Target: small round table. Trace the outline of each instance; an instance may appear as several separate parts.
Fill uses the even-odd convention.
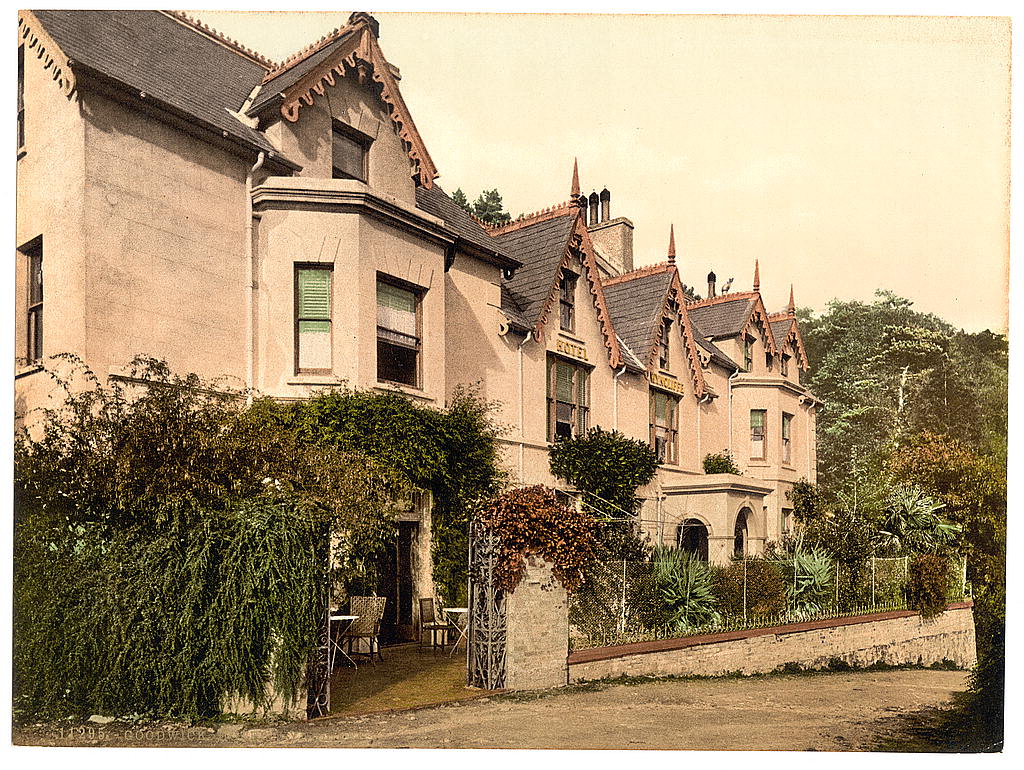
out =
[[[345,633],[360,616],[348,615],[329,615],[329,622],[328,646],[329,656],[329,671],[333,672],[334,668],[335,654],[340,653],[353,667],[357,669],[357,664],[344,650],[341,643]],[[338,624],[337,634],[335,636],[335,624]]]
[[[442,609],[449,619],[459,630],[459,635],[449,655],[453,656],[456,649],[461,641],[467,638],[468,624],[468,608],[464,607],[447,607]]]

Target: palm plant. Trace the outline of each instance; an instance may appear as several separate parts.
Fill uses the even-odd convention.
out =
[[[786,560],[784,569],[787,574],[787,583],[786,590],[791,614],[797,617],[806,617],[820,613],[826,608],[835,591],[835,562],[826,552],[817,548],[804,548],[803,537],[798,537],[793,544],[790,557]]]
[[[714,592],[714,574],[709,565],[688,552],[660,546],[655,548],[652,557],[654,580],[665,606],[668,623],[675,631],[684,632],[715,625],[721,619],[717,608],[718,602]]]
[[[912,485],[898,485],[892,489],[886,500],[877,534],[877,545],[881,551],[896,554],[923,553],[938,553],[951,546],[960,530],[960,526],[946,521],[938,513],[944,506],[925,494],[919,487]]]

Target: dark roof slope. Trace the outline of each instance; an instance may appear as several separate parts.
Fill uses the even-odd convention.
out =
[[[701,347],[711,356],[711,360],[727,368],[734,369],[739,369],[740,367],[718,347],[698,334],[695,334],[695,341]]]
[[[355,28],[341,33],[337,39],[329,43],[318,51],[298,60],[294,65],[271,78],[262,87],[249,110],[249,114],[255,114],[282,92],[299,81],[304,76],[318,67],[329,58],[355,34]]]
[[[517,268],[520,263],[508,255],[498,242],[474,219],[448,196],[436,183],[430,189],[420,186],[416,187],[416,196],[417,206],[424,211],[443,220],[449,228],[455,231],[462,239],[476,247],[497,256],[508,268]]]
[[[746,322],[756,302],[755,297],[740,297],[735,299],[717,302],[707,305],[686,308],[696,328],[695,334],[716,339],[738,335]]]
[[[793,322],[793,318],[787,318],[783,319],[770,321],[770,327],[777,346],[781,349],[782,345],[787,337]]]
[[[264,66],[158,11],[64,10],[39,10],[34,13],[55,41],[73,62],[100,73],[211,126],[264,151],[274,150],[266,138],[228,113],[228,109],[238,111],[266,73]]]
[[[672,284],[673,273],[667,271],[639,276],[626,280],[609,282],[604,285],[604,293],[615,330],[628,347],[646,366],[654,339],[655,326],[661,314],[666,296]]]
[[[532,328],[536,324],[550,291],[563,258],[578,215],[578,208],[570,212],[501,234],[494,238],[507,255],[520,262],[523,266],[517,270],[513,278],[504,282],[509,296]]]

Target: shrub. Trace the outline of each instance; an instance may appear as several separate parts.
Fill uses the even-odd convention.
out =
[[[652,555],[654,580],[665,607],[665,622],[680,633],[713,625],[719,622],[718,601],[714,592],[714,574],[709,565],[688,552],[668,547],[659,546],[655,548]]]
[[[745,566],[743,560],[735,561],[727,567],[718,569],[716,579],[716,594],[719,598],[722,611],[732,616],[739,617],[744,616],[744,580],[746,580],[746,597],[745,604],[747,614],[756,617],[766,617],[777,616],[785,611],[787,602],[786,587],[778,569],[772,564],[762,558],[747,558]]]
[[[942,614],[947,604],[947,589],[949,578],[949,564],[945,558],[931,554],[921,554],[912,559],[910,564],[907,588],[908,607],[918,610],[925,619]]]
[[[542,556],[551,563],[554,576],[569,590],[574,590],[582,580],[584,567],[593,556],[595,542],[593,533],[595,522],[592,516],[560,502],[552,490],[540,485],[512,490],[501,495],[484,508],[480,516],[481,523],[500,537],[500,555],[494,573],[496,584],[505,591],[513,591],[520,581],[525,570],[524,557],[531,553]]]
[[[738,475],[743,475],[741,471],[728,451],[715,454],[707,454],[703,460],[703,467],[706,474],[728,473]]]
[[[791,613],[797,617],[813,615],[823,611],[835,600],[835,562],[823,551],[816,549],[805,549],[799,545],[795,548],[792,558],[784,563],[784,574],[787,596]]]

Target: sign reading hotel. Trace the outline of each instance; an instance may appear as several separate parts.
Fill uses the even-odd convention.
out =
[[[648,373],[648,377],[649,383],[653,386],[660,388],[679,394],[685,394],[685,389],[683,384],[674,379],[665,376],[657,373]]]
[[[576,344],[560,338],[556,340],[556,352],[578,360],[590,362],[584,345]]]

